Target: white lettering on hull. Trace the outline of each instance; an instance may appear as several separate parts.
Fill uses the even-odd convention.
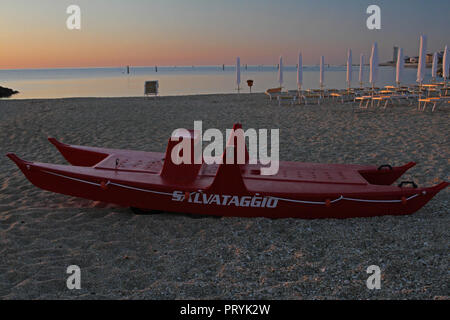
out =
[[[180,202],[184,202],[206,205],[232,206],[239,207],[266,208],[276,208],[278,204],[278,199],[273,197],[267,197],[261,196],[257,194],[253,196],[239,196],[235,195],[213,194],[208,194],[200,192],[192,192],[174,191],[172,195],[172,201]]]

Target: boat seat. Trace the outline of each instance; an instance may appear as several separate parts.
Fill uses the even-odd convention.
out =
[[[260,165],[248,165],[241,167],[241,172],[243,180],[261,180],[272,181],[299,182],[322,183],[340,184],[359,185],[367,185],[368,183],[357,170],[345,169],[331,169],[333,170],[307,168],[303,169],[285,168],[281,167],[276,175],[270,176],[261,175]],[[214,177],[219,166],[214,164],[212,165],[204,165],[200,171],[199,176],[209,177]]]
[[[164,163],[163,159],[159,160],[155,159],[149,159],[145,156],[139,157],[138,156],[130,157],[123,155],[112,154],[106,158],[95,166],[96,169],[113,170],[128,172],[139,172],[146,173],[159,174],[162,168]]]

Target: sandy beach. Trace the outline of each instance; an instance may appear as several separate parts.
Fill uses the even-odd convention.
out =
[[[10,151],[27,160],[65,164],[64,159],[46,139],[50,136],[71,144],[163,152],[171,132],[177,128],[192,128],[194,120],[203,120],[204,128],[230,129],[235,122],[241,122],[245,128],[280,128],[280,160],[328,163],[386,164],[401,165],[413,160],[418,164],[401,180],[415,180],[420,186],[433,185],[444,179],[449,181],[450,161],[449,107],[438,107],[435,113],[417,111],[414,106],[403,105],[381,110],[361,110],[351,104],[295,106],[271,104],[263,94],[235,94],[146,98],[86,98],[43,100],[0,100],[0,299],[270,299],[449,299],[449,226],[450,191],[445,189],[415,215],[400,217],[389,216],[364,219],[330,220],[215,218],[194,219],[185,215],[169,213],[147,216],[134,216],[129,209],[78,199],[43,191],[31,185],[15,165],[3,155]],[[66,268],[70,265],[79,265],[82,273],[81,290],[68,290]],[[366,268],[378,264],[382,273],[381,290],[368,290]]]

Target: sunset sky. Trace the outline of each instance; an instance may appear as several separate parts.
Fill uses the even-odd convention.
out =
[[[352,48],[354,57],[358,57],[361,52],[369,55],[371,43],[377,40],[380,51],[380,61],[392,60],[392,46],[397,45],[404,48],[406,55],[418,55],[419,36],[422,32],[428,36],[428,52],[441,51],[446,44],[450,44],[450,0],[394,0],[386,1],[342,0],[336,1],[326,0],[220,0],[2,0],[0,15],[0,69],[25,68],[133,66],[168,65],[202,65],[233,64],[236,56],[240,56],[242,63],[255,64],[275,64],[281,54],[287,64],[295,64],[298,51],[302,51],[305,64],[318,64],[320,55],[325,55],[326,63],[344,65],[347,48]],[[82,23],[80,32],[66,29],[66,8],[73,3],[81,7]],[[368,30],[366,26],[366,7],[374,3],[381,7],[382,29],[377,31]]]

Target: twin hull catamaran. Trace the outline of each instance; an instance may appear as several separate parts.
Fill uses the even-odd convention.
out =
[[[203,161],[197,164],[175,164],[170,156],[176,143],[170,139],[165,153],[109,149],[71,145],[62,143],[53,138],[48,139],[71,165],[57,165],[25,161],[13,154],[7,155],[35,186],[52,192],[144,210],[150,210],[220,216],[287,218],[345,218],[411,214],[417,211],[448,185],[445,181],[433,187],[420,188],[413,182],[403,182],[398,185],[391,185],[416,164],[412,162],[399,167],[337,164],[321,164],[290,162],[280,162],[278,174],[270,176],[261,174],[261,164],[250,164],[247,150],[245,164],[207,164]],[[221,158],[226,159],[227,152],[236,152],[237,140],[231,138]],[[193,130],[182,139],[189,139],[194,146],[197,135]],[[233,129],[240,129],[242,125],[236,124]]]

